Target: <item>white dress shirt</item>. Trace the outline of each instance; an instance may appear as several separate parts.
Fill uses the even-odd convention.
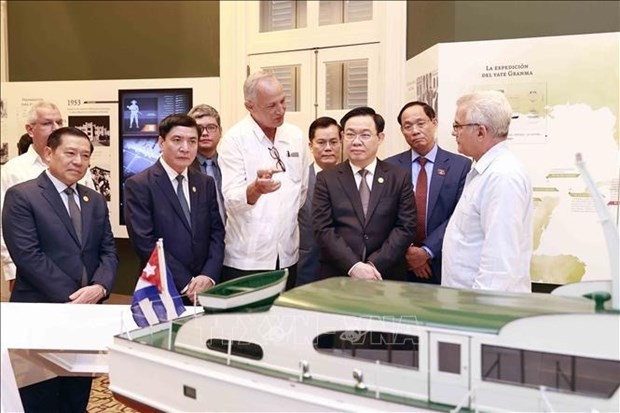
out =
[[[307,145],[302,131],[296,126],[285,123],[277,129],[273,144],[249,114],[225,134],[218,148],[220,169],[222,174],[222,189],[227,213],[224,266],[242,270],[274,269],[278,258],[281,269],[297,263],[299,244],[298,212],[305,201],[308,183],[308,165]],[[257,169],[276,168],[276,160],[271,155],[269,150],[272,146],[276,147],[287,171],[274,174],[273,179],[280,181],[282,185],[278,190],[261,196],[253,206],[247,203],[246,188],[257,178]]]
[[[370,190],[372,190],[373,180],[375,173],[377,162],[377,157],[371,163],[364,168],[368,172],[365,177],[367,183]],[[358,190],[359,190],[362,178],[359,172],[362,168],[356,166],[349,162]]]
[[[508,149],[506,142],[500,142],[485,153],[470,171],[461,197],[449,222],[444,237],[442,267],[442,285],[450,287],[525,292],[531,292],[530,269],[533,238],[533,203],[531,182],[522,165]]]
[[[14,185],[37,178],[41,173],[47,169],[47,165],[43,161],[31,145],[26,153],[13,158],[1,167],[0,180],[0,202],[3,205],[5,195],[7,190]],[[6,247],[3,237],[0,236],[0,252],[2,263],[3,274],[6,280],[11,280],[15,279],[16,269]],[[79,183],[97,191],[95,186],[89,169],[88,168],[86,174]],[[2,230],[0,225],[0,235]]]
[[[162,157],[160,157],[159,160],[162,166],[169,178],[175,193],[177,192],[178,183],[177,178],[178,175],[182,175],[184,178],[182,182],[183,190],[183,194],[191,213],[191,205],[189,193],[188,168],[185,168],[181,174],[177,173],[172,167],[168,165]]]

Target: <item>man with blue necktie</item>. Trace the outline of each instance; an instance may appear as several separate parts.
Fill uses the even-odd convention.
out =
[[[222,181],[221,170],[218,163],[218,157],[217,148],[222,134],[221,119],[217,110],[211,106],[206,104],[200,104],[195,106],[189,111],[188,115],[195,119],[201,131],[201,135],[199,137],[197,155],[195,160],[190,167],[195,170],[199,171],[206,174],[214,179],[216,184],[218,206],[222,222],[226,224],[226,212],[222,192]]]
[[[193,118],[183,114],[174,114],[166,117],[159,124],[158,144],[161,150],[161,156],[153,165],[125,181],[125,217],[129,239],[141,262],[140,269],[145,267],[159,238],[163,238],[167,266],[171,270],[176,288],[184,297],[185,304],[196,303],[198,294],[210,288],[219,281],[224,253],[224,239],[225,233],[216,202],[217,195],[213,179],[189,167],[196,157],[200,130]]]
[[[411,149],[386,159],[387,162],[407,169],[411,174],[417,210],[416,234],[405,255],[408,272],[407,277],[408,281],[437,284],[441,284],[442,247],[444,234],[448,221],[454,210],[463,190],[466,176],[471,167],[471,161],[466,157],[443,150],[436,144],[437,117],[432,107],[424,102],[414,101],[404,105],[397,118],[402,133]]]

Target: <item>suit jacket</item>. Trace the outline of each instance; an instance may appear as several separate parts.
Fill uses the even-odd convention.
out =
[[[410,176],[403,170],[385,162],[378,160],[374,176],[366,220],[364,216],[360,196],[349,160],[317,174],[312,207],[313,225],[315,236],[320,252],[320,277],[345,276],[352,266],[359,261],[371,261],[385,279],[405,280],[405,269],[403,256],[414,235],[415,227],[415,206]]]
[[[299,255],[296,286],[300,286],[318,280],[319,250],[315,240],[312,225],[312,201],[316,178],[314,163],[309,166],[309,179],[306,199],[298,214],[298,219],[300,238]]]
[[[430,184],[427,205],[426,239],[423,241],[423,245],[430,249],[434,256],[431,262],[432,276],[430,280],[418,278],[412,273],[408,273],[409,280],[413,281],[437,284],[441,284],[441,267],[443,238],[448,221],[451,216],[462,193],[466,177],[471,168],[471,160],[463,156],[446,151],[438,147],[437,153],[430,180]],[[411,180],[412,151],[409,150],[386,159],[387,162],[400,167],[408,171]]]
[[[37,178],[14,186],[7,191],[2,212],[2,223],[4,238],[10,254],[17,267],[15,286],[10,298],[12,302],[64,303],[70,301],[69,296],[81,287],[81,278],[84,267],[90,284],[99,284],[111,291],[115,280],[118,262],[106,201],[101,194],[83,185],[77,184],[82,220],[82,242],[80,243],[67,210],[59,193],[47,174],[43,172]]]
[[[218,194],[217,203],[218,201],[218,207],[220,211],[220,215],[225,227],[226,221],[226,212],[224,204],[224,200],[222,190],[222,179],[221,170],[217,159],[219,156],[216,152],[215,156],[215,162],[213,166],[217,179],[215,182],[216,186],[216,190]],[[195,171],[206,175],[206,173],[203,169],[203,166],[200,164],[198,155],[190,165],[189,168]]]
[[[185,288],[193,276],[202,274],[211,277],[215,282],[219,281],[224,253],[224,227],[218,210],[215,184],[212,178],[189,168],[188,177],[191,218],[191,227],[187,222],[173,186],[159,159],[154,165],[126,180],[124,189],[125,195],[125,219],[130,241],[141,261],[141,268],[145,266],[159,238],[163,238],[166,262],[172,273],[175,284],[179,292]]]

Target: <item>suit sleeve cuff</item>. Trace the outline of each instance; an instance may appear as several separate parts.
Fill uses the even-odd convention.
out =
[[[431,259],[434,259],[434,255],[433,254],[429,248],[423,245],[422,244],[421,248],[424,249]]]

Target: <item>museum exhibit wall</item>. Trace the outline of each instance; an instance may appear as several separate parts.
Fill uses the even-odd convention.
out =
[[[139,2],[8,1],[3,3],[7,24],[3,33],[3,80],[11,82],[60,82],[65,81],[151,79],[191,79],[188,83],[200,78],[224,79],[231,68],[220,67],[220,36],[236,36],[235,32],[219,25],[220,4],[216,1]],[[618,2],[573,2],[485,2],[479,1],[459,2],[408,1],[407,14],[407,59],[440,42],[512,38],[614,31],[618,30]],[[120,273],[114,292],[128,294],[134,289],[138,262],[126,239],[117,237],[117,246],[121,262]],[[10,143],[11,156],[19,135],[6,137],[3,131],[1,141]],[[202,102],[210,97],[194,93],[193,102]],[[146,87],[162,87],[161,81]],[[112,141],[118,132],[111,127]],[[221,95],[224,91],[209,91]]]
[[[439,114],[438,141],[443,148],[454,152],[458,149],[451,132],[458,96],[478,90],[501,90],[511,103],[513,112],[507,144],[525,166],[533,184],[534,210],[534,233],[531,275],[533,283],[564,284],[573,282],[610,279],[611,270],[604,235],[596,209],[583,177],[575,163],[575,153],[581,153],[588,169],[606,204],[614,224],[618,225],[620,198],[620,161],[618,157],[620,104],[619,66],[620,62],[620,33],[610,33],[465,42],[439,43],[407,61],[407,100],[423,100],[432,104]]]

